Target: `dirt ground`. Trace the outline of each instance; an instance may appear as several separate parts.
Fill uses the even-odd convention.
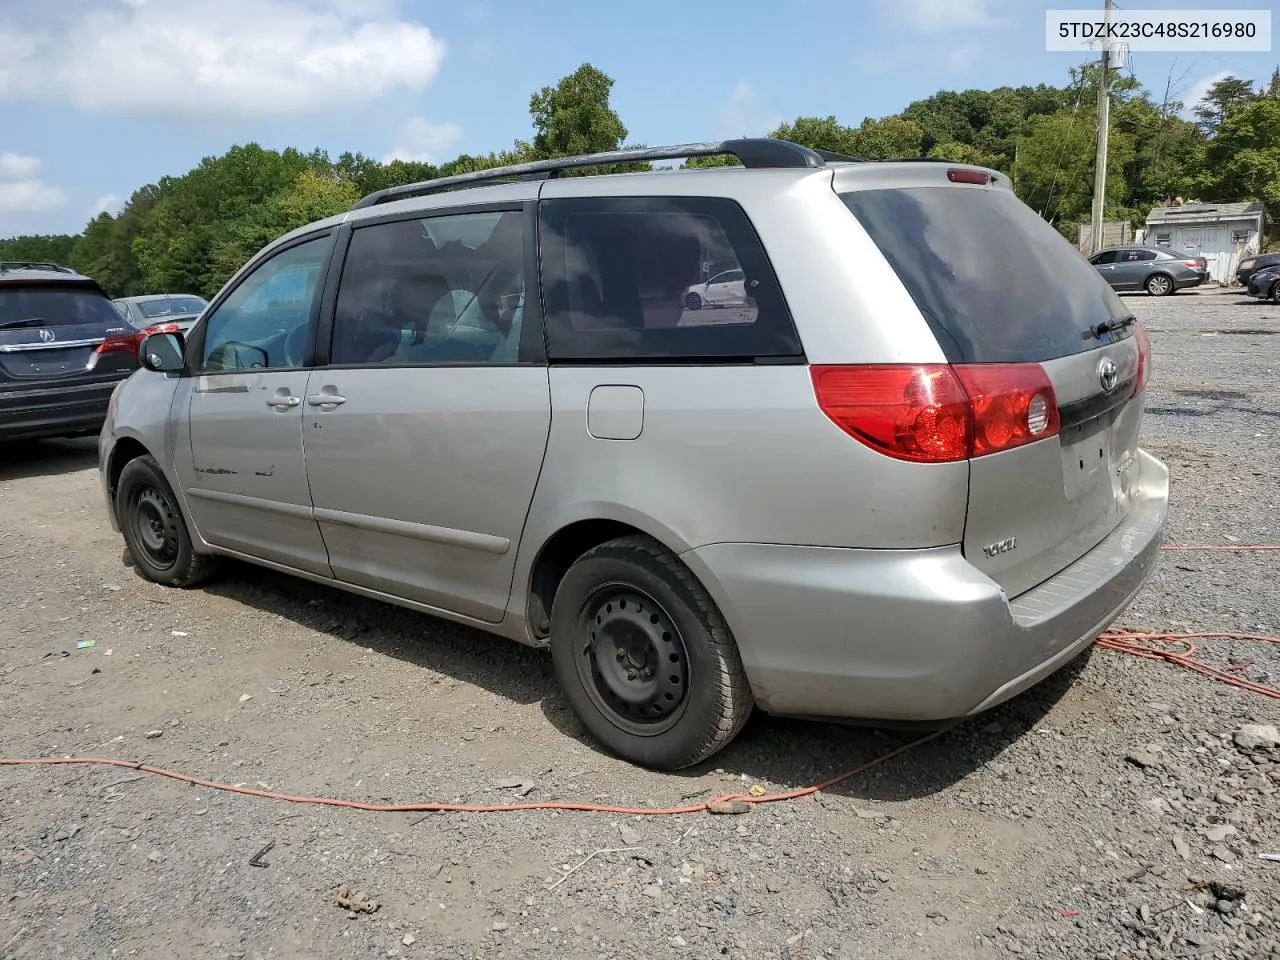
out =
[[[1258,856],[1280,852],[1280,753],[1238,736],[1241,725],[1280,722],[1280,703],[1168,665],[1096,649],[1027,695],[824,793],[731,816],[626,817],[591,813],[376,814],[240,796],[108,766],[0,767],[0,958],[308,958],[937,958],[1280,957],[1280,864]],[[30,444],[0,451],[0,713],[5,757],[122,757],[246,787],[385,803],[571,800],[658,808],[760,785],[771,791],[809,784],[872,758],[916,735],[759,717],[710,765],[678,776],[642,772],[599,751],[566,710],[545,655],[456,626],[238,564],[202,589],[175,592],[146,583],[124,566],[98,490],[92,441]],[[1280,308],[1209,290],[1162,299],[1125,297],[1150,330],[1156,356],[1143,444],[1169,463],[1174,479],[1171,544],[1280,544]],[[1121,622],[1130,628],[1280,633],[1279,553],[1166,553],[1155,578]],[[1280,686],[1280,645],[1207,639],[1200,655],[1256,681]]]

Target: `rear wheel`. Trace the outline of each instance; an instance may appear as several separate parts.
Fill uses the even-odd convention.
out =
[[[704,760],[731,742],[750,714],[754,702],[735,643],[725,621],[705,589],[677,558],[648,537],[636,536],[610,541],[587,552],[569,569],[556,592],[551,619],[551,648],[557,676],[568,702],[587,730],[610,751],[635,764],[658,769],[676,770]]]
[[[1272,286],[1270,292],[1270,299],[1275,303],[1280,304],[1280,281],[1276,281]]]
[[[1163,296],[1172,294],[1175,290],[1175,285],[1171,277],[1165,274],[1154,274],[1145,282],[1145,288],[1148,294],[1154,296]]]
[[[148,579],[167,586],[182,587],[196,585],[213,571],[214,559],[195,553],[185,522],[177,505],[177,499],[154,458],[148,455],[139,457],[126,464],[117,483],[116,500],[117,517],[127,546],[127,553],[138,570]]]

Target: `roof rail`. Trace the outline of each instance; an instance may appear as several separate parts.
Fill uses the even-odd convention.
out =
[[[53,263],[25,261],[0,261],[0,272],[6,271],[29,270],[40,270],[74,274],[76,270]]]
[[[724,141],[626,149],[522,163],[391,187],[367,195],[353,206],[353,210],[457,187],[476,185],[517,177],[523,179],[548,179],[565,170],[594,166],[653,160],[676,159],[727,154],[735,156],[745,168],[817,168],[825,165],[826,159],[818,152],[792,142],[766,138],[744,138]]]

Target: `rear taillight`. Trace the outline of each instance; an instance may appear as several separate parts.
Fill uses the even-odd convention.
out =
[[[128,352],[136,356],[146,333],[140,331],[133,333],[108,337],[96,348],[95,353],[100,355],[115,352]]]
[[[1138,351],[1138,361],[1136,379],[1135,394],[1141,392],[1145,387],[1150,377],[1151,365],[1151,350],[1148,336],[1140,323],[1135,322],[1135,335]]]
[[[841,429],[865,444],[897,459],[919,462],[951,462],[998,452],[1057,435],[1061,422],[1051,382],[1040,364],[996,365],[883,365],[810,367],[818,406]]]
[[[1204,261],[1192,259],[1182,261],[1183,265],[1191,268],[1198,269],[1204,266]]]

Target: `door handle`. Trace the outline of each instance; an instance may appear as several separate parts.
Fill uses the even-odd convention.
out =
[[[269,398],[265,401],[268,406],[282,408],[289,408],[297,406],[300,402],[300,397],[289,395],[276,395]]]
[[[321,393],[312,395],[307,398],[308,404],[314,407],[333,406],[339,405],[346,402],[346,397],[336,394]]]

